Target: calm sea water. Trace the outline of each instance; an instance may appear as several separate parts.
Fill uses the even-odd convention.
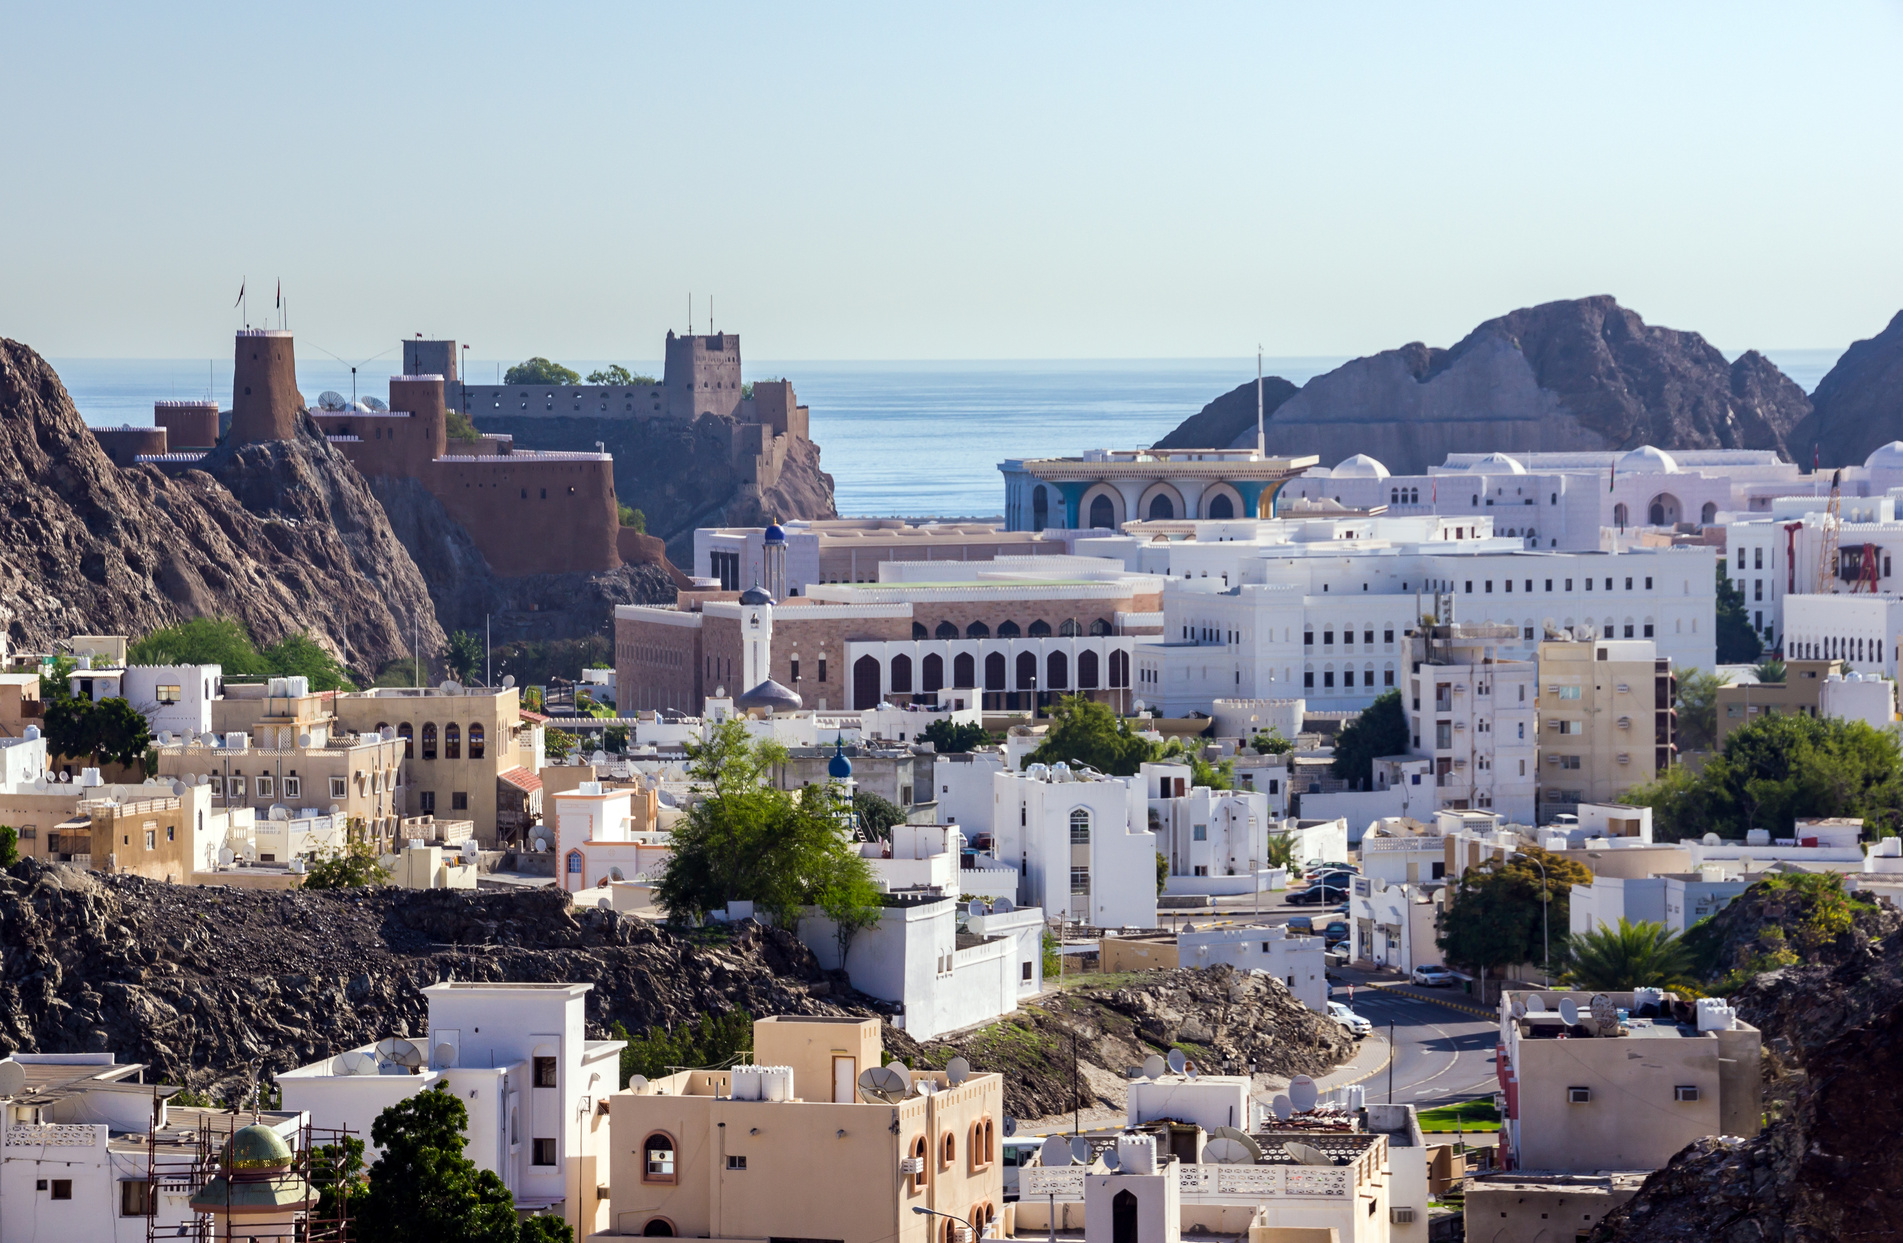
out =
[[[811,412],[813,438],[822,448],[822,464],[834,477],[839,511],[847,515],[984,516],[1002,512],[1002,486],[996,465],[1005,458],[1076,453],[1087,448],[1130,448],[1152,443],[1216,396],[1254,377],[1255,361],[1251,359],[916,362],[747,362],[750,377],[787,377]],[[92,425],[151,424],[153,400],[212,396],[226,409],[230,402],[230,361],[195,360],[71,359],[53,361],[82,415]],[[352,375],[341,362],[305,356],[299,358],[299,383],[308,398],[328,389],[350,396]],[[1811,391],[1838,356],[1835,350],[1766,351],[1794,381]],[[1339,364],[1342,358],[1265,359],[1264,370],[1298,384]],[[357,393],[387,397],[387,376],[396,366],[383,362],[359,370]],[[468,367],[471,380],[486,381],[497,371],[495,362],[475,361]],[[626,365],[658,375],[658,360]],[[568,361],[583,374],[603,363]]]

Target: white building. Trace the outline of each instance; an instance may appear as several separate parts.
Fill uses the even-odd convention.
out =
[[[1404,817],[1391,817],[1374,822],[1362,836],[1360,843],[1362,876],[1392,885],[1411,884],[1443,879],[1445,873],[1446,842],[1438,825]]]
[[[1146,763],[1139,770],[1148,798],[1148,825],[1156,835],[1157,847],[1170,861],[1166,892],[1212,894],[1248,893],[1261,888],[1258,873],[1267,867],[1266,848],[1270,825],[1270,796],[1266,793],[1218,790],[1191,785],[1192,769],[1188,764]]]
[[[1719,864],[1709,864],[1691,872],[1667,873],[1644,878],[1596,877],[1592,884],[1571,886],[1570,930],[1574,935],[1616,927],[1622,918],[1635,923],[1645,921],[1662,924],[1668,931],[1683,934],[1695,923],[1720,911],[1765,873],[1742,873]]]
[[[1148,828],[1148,801],[1143,777],[1111,778],[1071,770],[1062,762],[1049,766],[1034,764],[1023,773],[999,771],[993,775],[993,806],[989,827],[992,854],[1005,866],[1015,866],[1022,880],[1017,902],[1090,926],[1147,928],[1156,926],[1156,857],[1159,836]]]
[[[1499,646],[1510,629],[1496,624],[1426,626],[1414,640],[1414,664],[1405,691],[1415,753],[1432,758],[1442,807],[1494,811],[1518,822],[1534,820],[1538,770],[1537,663],[1499,657]]]
[[[627,787],[612,787],[598,781],[584,781],[571,791],[550,796],[544,801],[553,804],[554,846],[558,870],[557,884],[571,894],[582,895],[596,890],[602,903],[609,899],[608,885],[647,876],[663,865],[670,847],[668,833],[635,828],[633,801],[638,791]]]
[[[223,695],[222,667],[218,665],[135,666],[125,668],[121,682],[121,693],[133,707],[145,715],[154,734],[164,731],[176,734],[209,732],[213,727],[212,703]]]
[[[1897,721],[1896,681],[1879,675],[1852,672],[1848,675],[1829,674],[1820,690],[1819,713],[1828,720],[1860,720],[1878,729],[1887,729]]]
[[[1322,936],[1288,936],[1285,925],[1185,928],[1177,937],[1178,964],[1183,967],[1206,968],[1225,965],[1248,971],[1258,971],[1283,981],[1299,1001],[1318,1013],[1326,1013],[1329,990],[1325,972],[1325,945]]]
[[[1437,943],[1440,887],[1389,883],[1379,879],[1363,878],[1355,880],[1349,901],[1350,959],[1407,973],[1422,965],[1440,965],[1444,959]]]
[[[1903,642],[1903,599],[1887,594],[1798,594],[1782,598],[1784,653],[1796,659],[1841,659],[1849,671],[1897,678],[1899,644]]]
[[[369,1128],[384,1108],[439,1085],[458,1096],[469,1113],[464,1155],[481,1169],[496,1172],[512,1195],[518,1211],[557,1209],[581,1238],[604,1228],[608,1199],[594,1174],[608,1163],[606,1112],[596,1108],[620,1088],[619,1053],[626,1042],[589,1040],[585,1033],[586,984],[502,984],[450,982],[423,988],[429,1009],[427,1038],[362,1046],[278,1075],[285,1109],[307,1111],[316,1127],[348,1128],[366,1140],[366,1162],[375,1159]]]

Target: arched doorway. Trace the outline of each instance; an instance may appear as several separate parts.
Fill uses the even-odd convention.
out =
[[[1613,513],[1614,525],[1622,529],[1628,525],[1629,512],[1627,506],[1622,502],[1615,505]]]
[[[1046,689],[1053,691],[1066,689],[1069,683],[1067,654],[1061,651],[1049,653],[1046,663],[1047,667]]]
[[[1702,526],[1714,524],[1717,513],[1716,503],[1707,501],[1702,507],[1700,521]]]
[[[894,694],[908,694],[912,692],[912,661],[908,655],[899,654],[892,658],[890,669],[890,688]]]
[[[1159,493],[1150,499],[1146,515],[1148,519],[1154,521],[1166,521],[1175,519],[1175,510],[1171,499],[1167,494]]]
[[[1098,654],[1094,651],[1086,650],[1078,654],[1077,669],[1077,687],[1081,690],[1098,689],[1100,671]]]
[[[1112,1243],[1139,1243],[1138,1210],[1138,1200],[1132,1191],[1125,1189],[1119,1191],[1112,1199]]]
[[[1680,521],[1681,507],[1679,499],[1669,493],[1660,493],[1648,503],[1648,522],[1654,526],[1674,525]]]
[[[987,654],[985,661],[985,691],[1006,691],[1006,663],[1004,655],[998,651]]]
[[[1041,484],[1034,488],[1032,503],[1032,530],[1037,531],[1045,530],[1049,523],[1050,500],[1047,489]]]
[[[675,1232],[671,1223],[661,1218],[650,1219],[643,1229],[642,1233],[643,1237],[675,1237]]]
[[[867,654],[859,658],[853,665],[853,701],[855,711],[876,708],[880,700],[880,667],[877,658]]]
[[[959,688],[975,688],[977,684],[975,673],[975,660],[971,653],[958,653],[953,659],[953,686]]]
[[[922,664],[922,675],[921,692],[928,694],[935,693],[944,687],[944,662],[941,655],[934,653],[924,657]]]
[[[1110,687],[1115,688],[1125,688],[1129,686],[1129,653],[1117,649],[1110,654]]]
[[[1115,507],[1109,496],[1099,493],[1091,503],[1089,513],[1089,527],[1096,529],[1115,529]]]
[[[1035,653],[1026,651],[1018,654],[1016,661],[1016,690],[1036,690],[1038,663]]]
[[[1208,507],[1208,517],[1213,520],[1220,520],[1231,519],[1235,516],[1233,503],[1227,493],[1219,493],[1210,500]]]

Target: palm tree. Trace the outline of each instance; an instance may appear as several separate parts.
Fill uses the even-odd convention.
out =
[[[1755,666],[1753,671],[1759,682],[1766,684],[1780,684],[1786,681],[1786,666],[1783,660],[1773,656],[1765,659]]]
[[[1678,936],[1657,922],[1643,921],[1634,923],[1621,916],[1616,927],[1602,926],[1586,933],[1570,935],[1562,951],[1567,981],[1575,987],[1600,991],[1627,991],[1640,987],[1671,987],[1687,980],[1692,972],[1691,955]]]
[[[1281,833],[1269,833],[1267,840],[1265,854],[1265,862],[1267,867],[1293,869],[1296,863],[1296,841],[1292,835]]]

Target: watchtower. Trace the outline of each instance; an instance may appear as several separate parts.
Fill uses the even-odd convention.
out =
[[[283,330],[243,329],[236,334],[230,443],[236,444],[289,439],[294,435],[302,400],[296,384],[292,333]]]
[[[740,349],[737,333],[679,336],[670,331],[666,340],[663,386],[667,393],[670,417],[689,421],[705,412],[731,416],[737,413],[742,393]]]
[[[445,453],[447,438],[446,428],[445,377],[437,374],[392,376],[389,382],[389,403],[392,414],[409,414],[408,425],[395,429],[399,447],[392,456],[392,463],[401,467],[390,472],[419,476],[427,464]]]

